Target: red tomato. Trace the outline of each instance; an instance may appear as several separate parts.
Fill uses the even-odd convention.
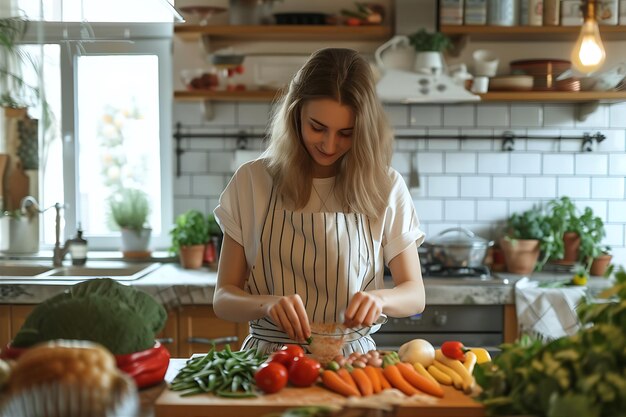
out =
[[[269,363],[265,363],[255,372],[255,380],[257,387],[266,393],[274,393],[279,391],[287,385],[288,377],[287,368],[281,364],[276,362],[271,362]]]
[[[319,376],[320,368],[321,367],[319,362],[311,358],[304,356],[300,357],[295,357],[288,373],[290,383],[297,387],[308,387],[314,384]]]
[[[458,341],[448,341],[443,343],[441,347],[441,351],[446,357],[463,361],[465,360],[465,352],[469,349],[466,349],[462,343]]]
[[[304,357],[304,352],[303,348],[298,345],[292,344],[287,344],[289,345],[284,345],[281,349],[272,353],[269,359],[269,362],[277,362],[282,364],[288,369],[289,369],[295,357]]]

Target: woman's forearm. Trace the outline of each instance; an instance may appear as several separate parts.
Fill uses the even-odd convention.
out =
[[[270,308],[276,301],[280,297],[269,295],[252,295],[233,285],[224,285],[215,290],[213,306],[216,315],[220,318],[226,320],[240,322],[245,322],[261,318],[267,316]]]
[[[383,312],[388,315],[394,317],[408,317],[422,312],[425,307],[425,294],[423,284],[421,281],[407,281],[399,284],[393,288],[389,289],[383,289],[367,291],[381,298],[383,302]]]

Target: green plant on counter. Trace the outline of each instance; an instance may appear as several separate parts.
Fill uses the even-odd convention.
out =
[[[148,197],[146,193],[141,190],[132,188],[124,188],[111,196],[109,203],[111,216],[115,224],[122,229],[131,229],[139,231],[146,226],[150,208]]]
[[[410,44],[413,46],[416,52],[444,52],[453,46],[449,36],[439,32],[430,33],[423,29],[420,30],[408,36]]]
[[[623,330],[626,326],[626,271],[622,268],[614,274],[616,285],[599,295],[604,298],[601,302],[594,303],[585,299],[578,310],[582,328],[575,334],[545,343],[527,336],[512,344],[501,345],[502,352],[490,362],[478,365],[474,372],[477,382],[483,389],[478,398],[486,407],[488,415],[528,415],[552,417],[569,416],[602,417],[625,416],[626,402],[626,334]]]
[[[218,223],[217,222],[213,213],[211,213],[207,215],[207,220],[209,228],[209,236],[214,237],[221,237],[222,235],[222,231]]]
[[[564,250],[563,235],[568,232],[573,232],[579,235],[581,240],[579,251],[578,261],[586,266],[588,272],[594,257],[600,254],[600,245],[602,240],[606,235],[603,222],[601,218],[594,215],[593,211],[590,207],[586,207],[581,214],[577,208],[569,197],[563,196],[561,198],[549,201],[546,206],[548,220],[552,230],[552,235],[556,238],[550,252],[546,254],[551,259],[561,259],[564,255]]]
[[[181,246],[188,246],[205,244],[208,240],[210,227],[207,217],[198,210],[190,210],[177,216],[174,227],[170,232],[172,239],[172,244],[170,248],[170,252],[178,254]]]
[[[539,272],[548,260],[550,255],[554,251],[555,241],[555,237],[548,219],[538,206],[520,213],[513,213],[508,219],[506,225],[506,238],[513,241],[519,239],[534,239],[539,240],[540,250],[544,255],[537,263],[536,268]]]

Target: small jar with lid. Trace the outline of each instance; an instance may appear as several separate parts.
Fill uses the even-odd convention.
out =
[[[69,240],[69,252],[72,259],[72,264],[76,266],[81,266],[86,264],[87,258],[88,243],[86,239],[83,238],[83,232],[80,223],[77,230],[77,235],[72,239]]]

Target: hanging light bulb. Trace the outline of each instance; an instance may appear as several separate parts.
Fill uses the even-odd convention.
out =
[[[601,39],[598,24],[595,17],[595,8],[596,0],[585,0],[586,6],[582,6],[584,9],[584,21],[577,41],[571,55],[571,60],[574,67],[578,70],[584,73],[590,73],[601,67],[605,60],[606,54]]]

